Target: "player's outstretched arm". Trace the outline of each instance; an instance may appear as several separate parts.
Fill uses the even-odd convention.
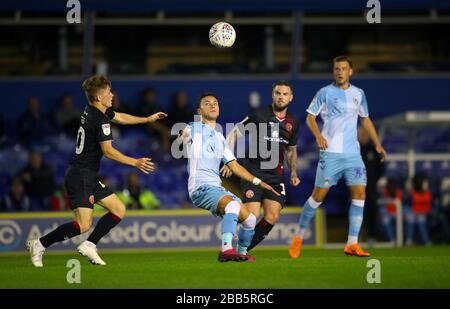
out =
[[[387,160],[387,154],[385,150],[382,146],[375,128],[373,124],[373,123],[369,117],[364,117],[361,119],[361,123],[364,128],[368,133],[375,146],[376,150],[381,156],[381,160],[382,162],[386,160]]]
[[[328,147],[327,141],[322,135],[316,121],[316,116],[312,114],[308,113],[307,117],[306,122],[309,128],[315,137],[316,138],[316,142],[320,150],[326,150]]]
[[[297,174],[297,157],[298,159],[297,152],[297,146],[289,146],[287,149],[287,157],[286,155],[287,160],[287,164],[289,168],[291,173],[290,178],[290,183],[292,186],[296,186],[300,184],[300,180]]]
[[[100,143],[101,148],[104,155],[107,158],[123,164],[132,166],[137,168],[144,173],[148,174],[155,170],[155,164],[151,162],[151,158],[143,158],[137,159],[127,156],[123,154],[112,146],[112,141],[105,141]]]
[[[227,165],[234,174],[238,177],[249,182],[253,183],[254,185],[258,185],[262,187],[264,189],[271,191],[278,196],[280,196],[280,194],[269,185],[253,175],[249,172],[243,167],[235,160],[228,162]]]
[[[164,119],[168,115],[163,112],[158,112],[147,117],[139,117],[123,113],[121,113],[115,112],[115,117],[113,118],[113,122],[118,123],[124,125],[131,125],[138,124],[151,123],[161,119]]]

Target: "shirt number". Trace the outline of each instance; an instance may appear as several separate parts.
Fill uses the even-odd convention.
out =
[[[83,150],[85,141],[85,131],[83,127],[80,127],[77,133],[76,154],[81,154]]]
[[[282,191],[279,193],[285,196],[286,195],[285,188],[285,184],[284,183],[280,183],[281,188],[282,186]]]

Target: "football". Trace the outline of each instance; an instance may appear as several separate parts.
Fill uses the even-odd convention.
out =
[[[212,45],[219,48],[226,48],[230,47],[234,44],[236,37],[236,33],[233,27],[229,23],[223,22],[218,22],[212,26],[209,32],[209,39]]]

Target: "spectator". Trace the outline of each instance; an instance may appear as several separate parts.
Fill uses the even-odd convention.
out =
[[[48,210],[49,208],[50,197],[54,190],[54,174],[51,168],[43,162],[41,154],[37,152],[33,152],[30,156],[29,162],[20,173],[20,177],[24,183],[27,192],[30,196],[32,200],[32,206],[33,210]]]
[[[193,121],[194,113],[190,105],[189,105],[187,92],[183,90],[179,90],[173,95],[172,102],[168,116],[168,124],[170,129],[174,124],[179,123],[184,123],[188,124],[188,123]]]
[[[386,235],[390,243],[395,243],[396,237],[395,228],[394,224],[396,219],[397,211],[397,205],[402,202],[403,196],[403,192],[399,187],[396,180],[392,178],[388,178],[386,186],[383,190],[383,201],[380,213],[383,225]]]
[[[154,88],[147,88],[144,92],[143,98],[137,109],[137,115],[142,117],[154,114],[154,113],[162,111],[156,102],[156,92]],[[168,127],[161,122],[154,122],[145,124],[145,128],[147,133],[151,136],[158,136],[160,140],[162,146],[165,151],[168,152],[170,151],[170,131]]]
[[[428,187],[428,182],[424,176],[420,174],[414,176],[412,183],[412,189],[410,193],[409,200],[411,206],[406,217],[406,245],[413,245],[415,223],[417,223],[419,229],[419,233],[422,241],[425,245],[431,244],[429,237],[428,224],[427,216],[431,213],[432,207],[432,195]]]
[[[11,188],[10,192],[5,196],[1,199],[0,206],[0,211],[5,212],[12,212],[29,211],[31,208],[31,202],[30,198],[26,194],[22,182],[17,178],[12,181]]]
[[[50,133],[50,129],[47,121],[43,114],[40,110],[38,98],[34,97],[30,97],[27,110],[19,116],[17,124],[18,134],[20,141],[26,145],[31,148],[44,145],[44,140],[48,135]]]
[[[76,136],[78,131],[81,113],[79,109],[74,106],[72,96],[66,93],[63,97],[61,102],[54,113],[54,117],[56,125],[58,129],[63,131],[67,136],[71,137]]]
[[[365,210],[364,218],[366,218],[368,243],[375,241],[376,236],[377,216],[378,208],[376,200],[377,200],[377,188],[376,186],[379,179],[383,173],[383,164],[380,160],[380,156],[377,152],[375,147],[371,141],[368,132],[362,127],[358,127],[358,139],[360,146],[361,155],[365,165],[367,178]]]
[[[69,199],[68,198],[67,193],[63,185],[62,187],[61,185],[60,189],[56,190],[52,195],[50,199],[50,204],[52,212],[53,211],[67,211],[71,210],[70,203]]]
[[[117,193],[117,196],[121,199],[128,209],[155,209],[160,207],[160,202],[158,198],[150,191],[146,189],[139,184],[139,177],[137,173],[132,172],[128,176],[128,187],[122,191]]]

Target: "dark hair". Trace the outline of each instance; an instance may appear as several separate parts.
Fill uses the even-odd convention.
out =
[[[419,192],[423,192],[424,190],[424,183],[426,180],[426,178],[424,174],[419,173],[415,175],[414,176],[412,180],[414,190]]]
[[[206,97],[209,96],[211,96],[215,98],[218,102],[219,104],[220,102],[219,98],[216,94],[209,92],[204,92],[206,93],[202,93],[199,97],[197,105],[197,108],[200,108],[201,100]]]
[[[82,87],[83,91],[84,91],[88,101],[92,103],[96,101],[96,96],[98,91],[102,89],[106,89],[108,86],[111,87],[111,83],[105,76],[101,75],[95,75],[83,81]]]
[[[291,83],[285,80],[280,80],[272,84],[272,91],[274,90],[276,86],[286,86],[290,88],[291,92],[293,92],[293,87]]]
[[[333,59],[333,65],[338,62],[342,62],[346,61],[349,64],[350,68],[353,68],[353,63],[351,59],[347,56],[338,56]]]
[[[388,178],[387,181],[386,185],[386,189],[391,197],[395,197],[396,195],[396,191],[398,187],[397,182],[398,181],[394,178]]]

